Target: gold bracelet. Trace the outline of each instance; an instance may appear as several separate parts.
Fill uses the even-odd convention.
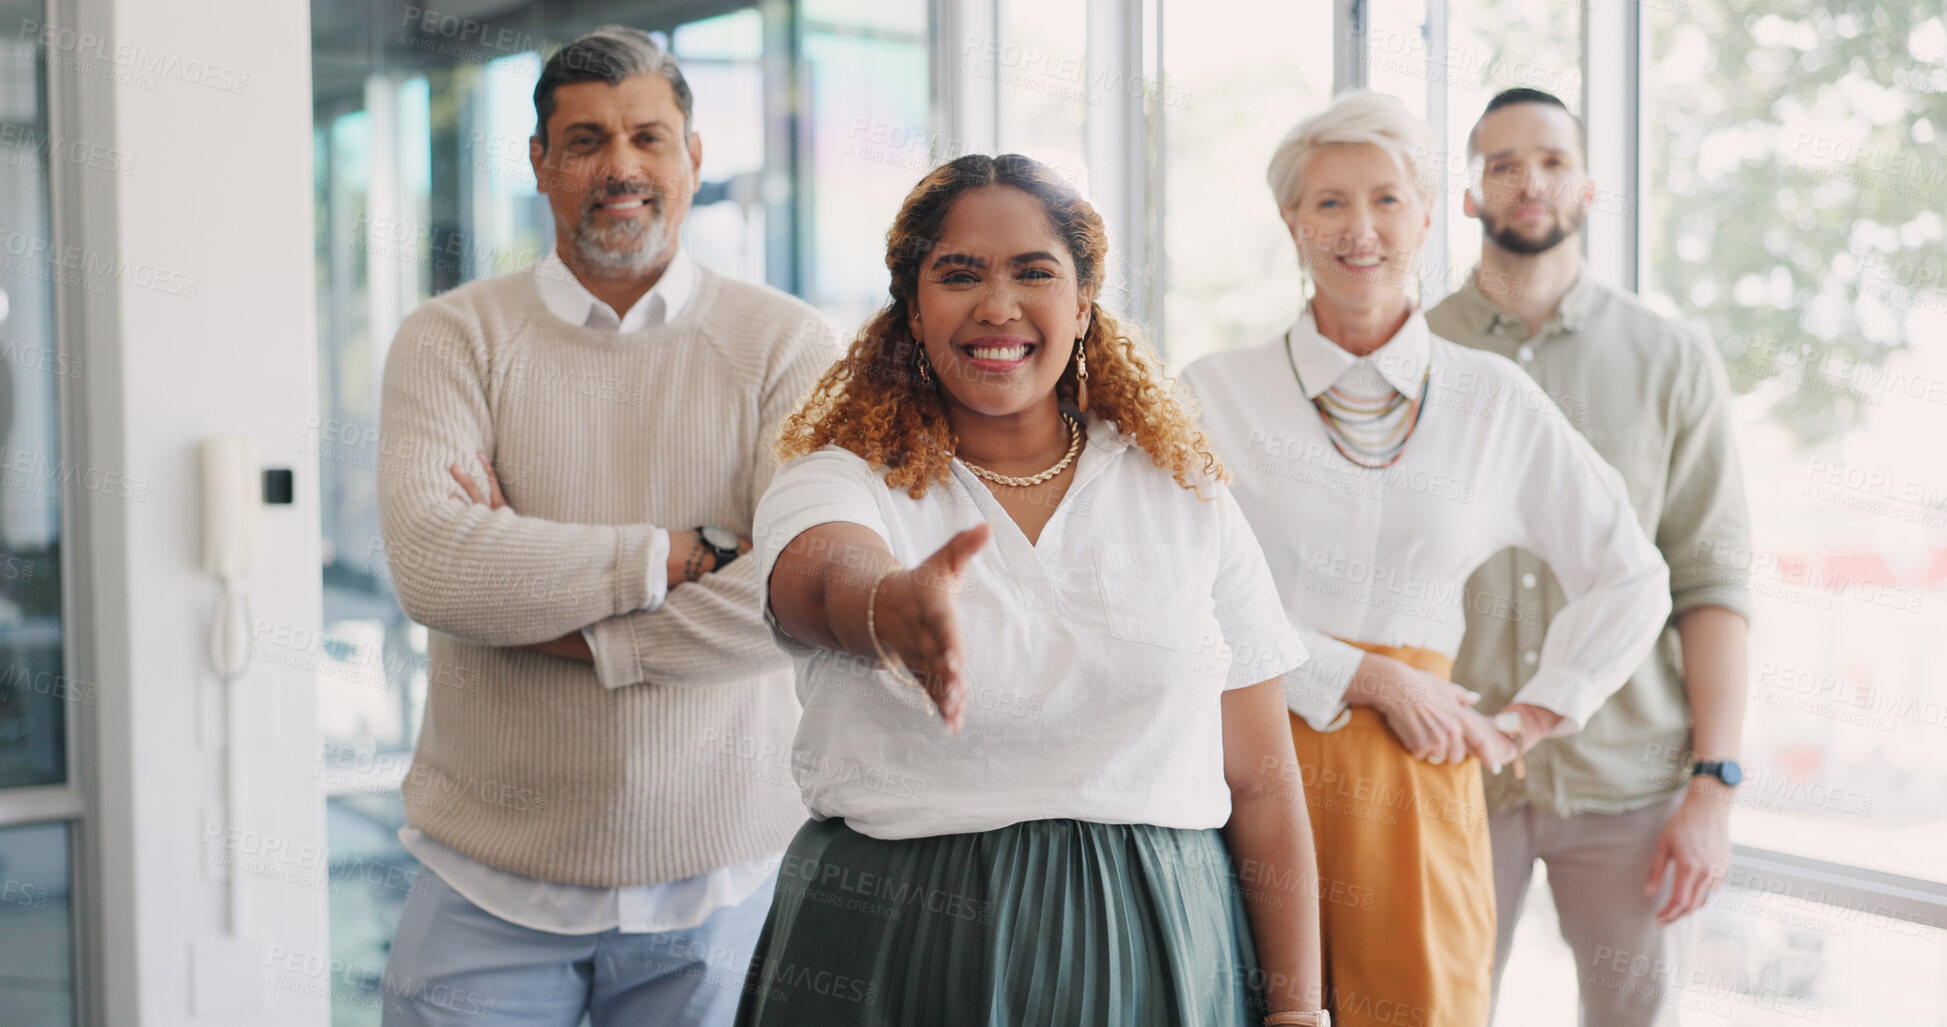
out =
[[[897,681],[925,692],[925,687],[905,669],[903,661],[898,661],[885,650],[877,634],[875,611],[877,594],[884,580],[893,573],[904,569],[895,562],[889,565],[878,575],[869,591],[866,618],[869,638],[879,660]],[[937,715],[929,702],[928,709],[929,716]]]
[[[1270,1014],[1264,1021],[1265,1027],[1325,1027],[1330,1027],[1330,1014],[1323,1010],[1296,1011],[1288,1010]]]

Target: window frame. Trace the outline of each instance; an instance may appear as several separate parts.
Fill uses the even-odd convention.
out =
[[[100,1022],[105,1017],[104,964],[105,919],[100,896],[104,881],[101,844],[93,811],[100,805],[98,719],[91,704],[71,701],[64,711],[66,777],[62,783],[0,790],[0,828],[60,822],[66,828],[72,1010],[77,1024]],[[74,682],[99,683],[101,676],[94,590],[76,585],[93,579],[91,510],[77,480],[63,486],[59,513],[63,674]],[[57,449],[70,461],[94,467],[89,422],[93,403],[112,405],[114,397],[97,376],[57,375],[56,384]],[[76,367],[88,359],[91,306],[81,281],[58,275],[51,287],[53,346],[61,359]],[[51,137],[80,138],[79,69],[43,58],[39,66],[46,130]],[[50,250],[59,252],[79,243],[84,216],[79,195],[50,160],[47,170],[47,203]],[[79,23],[79,0],[41,0],[42,23],[55,30]]]

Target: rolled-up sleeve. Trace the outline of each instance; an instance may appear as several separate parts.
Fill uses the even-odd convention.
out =
[[[1669,567],[1674,615],[1705,606],[1722,607],[1751,620],[1750,569],[1752,561],[1749,512],[1732,425],[1727,376],[1715,350],[1701,339],[1689,338],[1679,387],[1672,391],[1670,417],[1674,430],[1665,498],[1655,542]]]
[[[1544,637],[1536,672],[1512,700],[1550,710],[1565,718],[1554,734],[1573,734],[1621,686],[1648,655],[1670,614],[1669,569],[1636,518],[1622,479],[1531,382],[1527,386],[1535,391],[1526,406],[1542,413],[1509,430],[1521,432],[1528,448],[1516,494],[1526,537],[1515,541],[1547,561],[1570,601],[1554,616]]]
[[[1339,726],[1347,708],[1344,698],[1366,654],[1364,650],[1300,624],[1295,630],[1307,649],[1310,658],[1301,666],[1285,675],[1284,680],[1287,707],[1317,731],[1330,731]]]

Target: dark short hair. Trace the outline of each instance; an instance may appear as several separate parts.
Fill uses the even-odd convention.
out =
[[[1470,157],[1477,156],[1476,137],[1480,122],[1497,110],[1520,104],[1535,104],[1553,107],[1567,114],[1576,127],[1578,139],[1586,152],[1586,136],[1580,120],[1558,96],[1543,90],[1527,87],[1513,87],[1496,94],[1488,103],[1470,131],[1467,142],[1467,151]]]
[[[533,94],[537,118],[536,136],[544,153],[548,149],[547,122],[556,109],[555,91],[563,84],[597,81],[614,86],[635,75],[656,74],[670,83],[684,122],[684,140],[692,135],[693,96],[677,61],[656,37],[639,29],[609,24],[593,30],[562,47],[545,63]]]

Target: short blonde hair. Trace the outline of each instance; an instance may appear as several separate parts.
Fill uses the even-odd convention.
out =
[[[1267,182],[1282,212],[1290,209],[1301,197],[1305,167],[1318,152],[1330,146],[1371,144],[1385,152],[1431,208],[1442,181],[1441,164],[1433,134],[1423,120],[1413,116],[1398,98],[1364,89],[1342,93],[1326,109],[1298,124],[1286,134],[1274,152],[1267,168]]]

